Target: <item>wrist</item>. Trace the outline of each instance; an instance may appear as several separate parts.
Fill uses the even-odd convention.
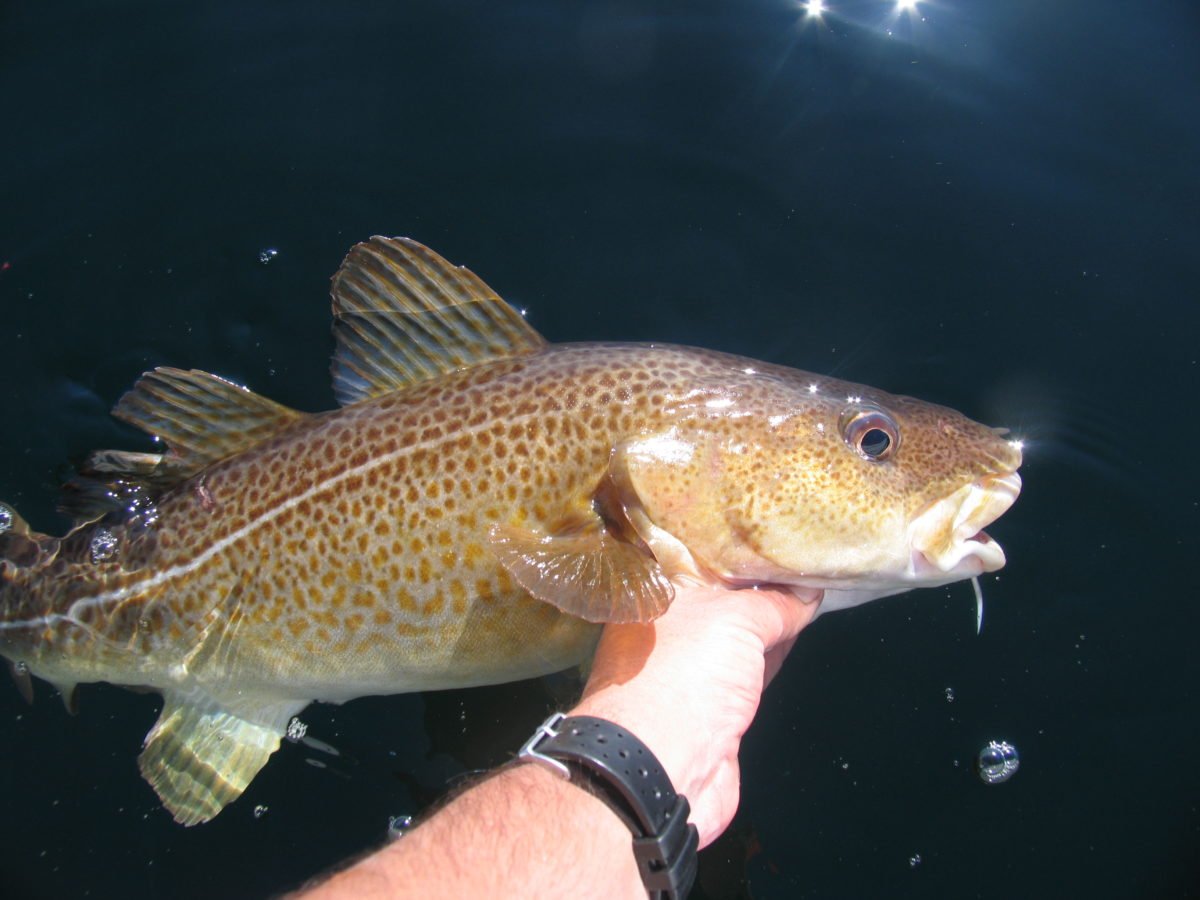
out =
[[[599,716],[554,714],[548,717],[519,751],[519,759],[529,760],[600,799],[616,814],[632,835],[631,850],[644,886],[651,900],[676,900],[686,896],[696,876],[699,831],[690,820],[690,808],[686,797],[678,792],[652,750],[626,727]]]
[[[589,693],[567,714],[573,716],[587,715],[605,719],[626,729],[644,743],[659,761],[677,793],[685,795],[694,808],[706,780],[703,754],[698,751],[703,741],[691,740],[692,735],[682,735],[679,730],[663,719],[662,710],[640,702],[618,685],[612,685]]]

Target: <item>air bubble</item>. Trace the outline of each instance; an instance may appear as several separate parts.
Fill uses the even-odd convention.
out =
[[[1017,771],[1020,763],[1018,752],[1014,746],[1005,741],[990,741],[987,746],[980,751],[976,760],[979,776],[986,784],[995,784],[1002,783],[1010,779]]]
[[[117,537],[109,528],[99,527],[93,534],[90,545],[90,556],[93,564],[98,564],[112,559],[116,554],[119,542]]]
[[[945,690],[945,698],[948,703],[954,702],[955,698],[955,693],[953,687],[946,687]]]
[[[15,513],[11,508],[4,504],[0,503],[0,534],[9,531],[13,526],[15,519]]]
[[[908,861],[910,868],[916,868],[921,865],[922,859],[920,853],[916,853],[910,857]]]
[[[268,810],[268,806],[260,804],[255,806],[253,811],[253,815],[255,819],[260,819]]]
[[[393,841],[403,837],[406,832],[411,828],[413,821],[412,816],[406,815],[399,815],[397,816],[389,816],[387,830],[387,840]]]

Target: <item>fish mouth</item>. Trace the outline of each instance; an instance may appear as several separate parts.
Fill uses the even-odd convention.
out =
[[[1005,554],[1000,545],[983,529],[1002,515],[1015,501],[1021,489],[1021,478],[1015,471],[1005,474],[989,476],[967,485],[933,504],[918,516],[910,526],[910,546],[912,550],[911,574],[916,581],[942,583],[998,570],[1005,565]]]

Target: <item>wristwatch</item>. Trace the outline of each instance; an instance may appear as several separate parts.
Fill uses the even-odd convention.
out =
[[[666,773],[650,749],[628,731],[607,720],[588,716],[567,717],[557,712],[546,719],[520,751],[517,758],[542,765],[563,778],[585,787],[609,805],[633,833],[633,850],[642,880],[652,900],[682,900],[690,890],[697,874],[698,831],[687,820],[690,809],[686,798],[675,791]]]

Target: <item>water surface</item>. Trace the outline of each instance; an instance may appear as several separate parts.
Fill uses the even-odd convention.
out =
[[[787,1],[454,3],[48,3],[0,8],[0,304],[5,324],[0,366],[0,493],[41,530],[59,530],[54,491],[65,462],[97,446],[140,446],[106,411],[144,368],[165,364],[210,369],[302,410],[330,408],[327,281],[350,244],[374,233],[411,235],[481,274],[552,340],[653,339],[711,346],[917,395],[1016,430],[1028,443],[1024,496],[993,530],[1011,559],[1001,577],[986,579],[987,623],[977,638],[969,588],[929,591],[823,619],[800,640],[745,743],[743,807],[728,837],[705,855],[698,897],[1186,897],[1200,846],[1196,711],[1197,291],[1199,22],[1194,4],[938,0],[901,14],[888,2],[829,2],[820,18]],[[306,712],[310,734],[339,749],[340,757],[287,743],[238,803],[204,828],[177,828],[136,773],[135,759],[159,701],[101,685],[80,690],[80,715],[69,718],[43,684],[33,709],[2,689],[0,895],[19,897],[266,897],[383,838],[389,815],[418,813],[462,773],[502,762],[572,686],[541,681],[472,691],[363,700]],[[1023,766],[1008,784],[984,786],[969,763],[990,738],[1016,743]]]

